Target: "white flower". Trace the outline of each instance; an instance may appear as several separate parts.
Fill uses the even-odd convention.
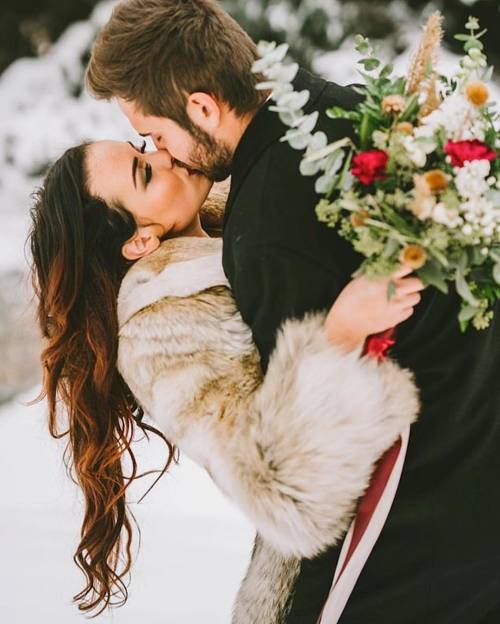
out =
[[[427,154],[434,150],[426,143],[417,141],[413,136],[406,136],[402,138],[402,143],[404,147],[407,152],[410,159],[417,167],[421,168],[425,166],[427,158]]]
[[[483,230],[483,235],[486,237],[490,237],[493,235],[494,229],[492,225],[485,227]]]
[[[468,224],[467,224],[463,226],[462,231],[464,235],[468,236],[472,234],[472,227]]]
[[[478,197],[469,199],[460,205],[460,209],[466,222],[466,227],[476,231],[487,237],[491,236],[500,223],[500,210],[494,204],[484,197]]]
[[[414,131],[414,136],[417,138],[431,138],[435,136],[436,130],[431,124],[422,125],[417,127]]]
[[[458,210],[448,208],[444,202],[438,202],[435,206],[432,212],[432,219],[436,222],[444,225],[450,228],[454,228],[463,223],[463,220],[460,218]]]
[[[477,160],[470,162],[466,162],[464,166],[459,168],[455,167],[455,185],[460,195],[466,199],[474,199],[478,198],[490,189],[487,179],[490,171],[490,162],[487,160]]]
[[[484,141],[486,128],[480,112],[461,92],[455,92],[443,100],[439,107],[421,120],[421,125],[415,133],[418,136],[433,136],[440,128],[444,129],[447,138],[456,141],[478,139]]]

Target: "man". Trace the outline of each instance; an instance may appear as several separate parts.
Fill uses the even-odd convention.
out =
[[[234,21],[212,0],[128,0],[119,5],[95,44],[86,79],[91,91],[99,97],[116,99],[138,133],[151,136],[158,147],[169,150],[176,159],[219,180],[231,173],[231,188],[226,208],[224,238],[224,267],[241,313],[251,328],[265,370],[275,342],[276,330],[284,319],[329,307],[360,262],[348,243],[316,220],[314,180],[299,175],[300,154],[278,140],[285,130],[276,114],[269,112],[265,94],[256,91],[251,66],[256,57],[255,45]],[[492,624],[500,621],[500,507],[498,479],[500,472],[500,325],[495,318],[488,330],[460,333],[456,319],[459,298],[428,289],[411,320],[399,327],[394,357],[415,372],[422,395],[423,408],[420,420],[413,428],[399,488],[387,521],[339,620],[343,624]],[[314,559],[302,561],[294,589],[276,620],[294,624],[316,623],[330,590],[341,543]],[[312,94],[306,110],[324,110],[333,105],[352,107],[358,98],[351,90],[300,72],[295,82],[295,90],[308,89]],[[333,140],[350,133],[348,124],[321,116],[319,126]]]

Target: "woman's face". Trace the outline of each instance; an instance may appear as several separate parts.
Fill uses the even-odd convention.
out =
[[[160,238],[167,235],[192,234],[199,225],[198,213],[210,190],[212,182],[204,176],[173,164],[173,159],[167,151],[159,151],[142,153],[141,149],[127,142],[99,141],[90,145],[87,154],[87,165],[89,176],[89,192],[111,205],[117,202],[134,215],[138,227],[155,226],[156,235]]]

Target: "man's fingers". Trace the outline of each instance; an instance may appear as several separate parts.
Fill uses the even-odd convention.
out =
[[[408,295],[405,300],[407,306],[409,304],[410,307],[416,306],[421,300],[421,295],[418,293],[413,293],[409,295]]]
[[[397,280],[395,283],[396,287],[396,291],[395,296],[399,296],[424,290],[425,286],[420,278],[414,277],[408,277],[406,278]]]

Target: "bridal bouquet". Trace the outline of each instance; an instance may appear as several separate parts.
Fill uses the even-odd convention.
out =
[[[316,208],[318,219],[336,228],[365,258],[358,272],[371,276],[388,276],[401,261],[412,266],[424,282],[446,293],[451,282],[462,300],[458,319],[463,331],[470,322],[477,329],[488,327],[493,314],[491,307],[500,295],[500,160],[498,156],[500,115],[490,97],[489,83],[494,69],[487,67],[478,20],[471,16],[466,25],[467,33],[455,36],[464,43],[465,54],[452,76],[439,75],[436,70],[436,58],[442,36],[441,15],[435,12],[427,23],[407,77],[393,76],[393,66],[380,62],[366,37],[356,36],[356,49],[362,55],[360,72],[365,84],[354,89],[364,97],[351,111],[336,107],[325,111],[329,118],[351,120],[354,140],[346,137],[329,145],[324,132],[314,131],[319,115],[318,111],[305,115],[302,110],[309,99],[308,91],[294,92],[292,83],[299,66],[282,64],[288,46],[264,42],[259,44],[260,57],[253,70],[266,78],[257,88],[271,91],[275,105],[271,107],[290,128],[282,139],[296,149],[305,150],[300,169],[302,175],[317,176],[316,191],[323,197]]]

